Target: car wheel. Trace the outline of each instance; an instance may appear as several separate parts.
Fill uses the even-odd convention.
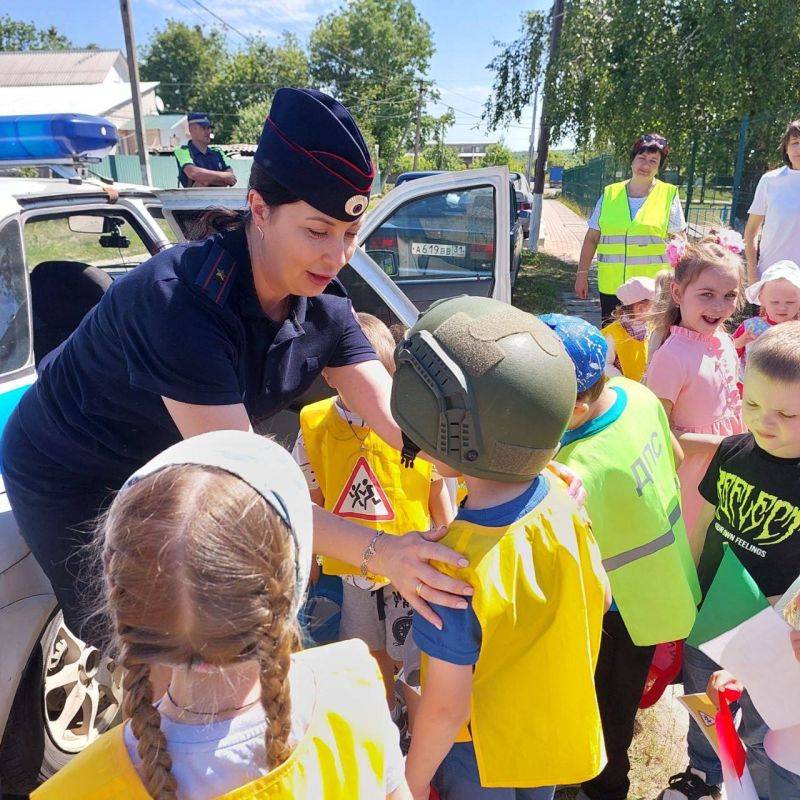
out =
[[[122,692],[120,670],[96,648],[86,645],[68,630],[59,611],[47,626],[31,656],[18,688],[0,747],[1,780],[4,792],[30,793],[42,780],[47,779],[106,730],[120,721]]]

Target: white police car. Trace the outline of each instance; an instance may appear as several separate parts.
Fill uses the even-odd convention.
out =
[[[157,191],[148,187],[102,182],[86,171],[116,144],[116,131],[107,120],[79,115],[57,115],[46,117],[0,117],[0,170],[47,165],[64,176],[56,178],[0,177],[0,431],[25,390],[35,381],[35,362],[71,332],[94,302],[75,281],[94,274],[100,294],[104,280],[113,279],[186,234],[187,226],[204,208],[244,206],[247,192],[238,189]],[[121,691],[113,663],[72,635],[62,623],[51,587],[18,532],[0,479],[0,792],[25,795],[119,719]],[[504,168],[445,174],[408,183],[390,192],[366,220],[360,238],[368,250],[360,249],[339,275],[358,310],[371,312],[386,321],[412,325],[420,308],[440,297],[472,292],[510,300],[508,264],[508,236],[494,221],[509,218],[508,176]],[[461,273],[436,271],[434,278],[415,272],[413,255],[424,255],[426,264],[441,251],[453,263],[460,244],[442,240],[442,220],[420,214],[419,241],[398,245],[393,217],[429,207],[431,196],[479,199],[484,208],[481,227],[496,234],[492,252],[486,249],[479,271],[466,264]],[[286,411],[272,422],[271,432],[289,434],[296,429],[296,413]],[[413,304],[398,286],[414,298]]]

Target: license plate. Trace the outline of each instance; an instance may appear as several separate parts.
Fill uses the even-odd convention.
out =
[[[438,256],[461,258],[465,258],[466,252],[466,245],[429,243],[411,243],[411,255]]]

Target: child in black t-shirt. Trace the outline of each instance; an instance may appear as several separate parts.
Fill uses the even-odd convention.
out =
[[[750,432],[726,438],[721,443],[699,488],[704,501],[694,531],[693,540],[702,545],[698,571],[703,595],[708,591],[721,560],[726,541],[765,595],[775,602],[800,574],[800,322],[788,322],[765,332],[751,348],[744,379],[743,416]],[[748,749],[748,761],[759,797],[786,800],[800,798],[800,778],[770,760],[764,750],[763,741],[767,728],[746,692],[740,702],[742,715],[739,732]],[[691,721],[688,739],[690,764],[684,776],[674,776],[663,800],[720,796],[721,767],[715,753],[695,723]],[[684,684],[686,694],[720,687],[719,667],[698,649],[685,647]]]

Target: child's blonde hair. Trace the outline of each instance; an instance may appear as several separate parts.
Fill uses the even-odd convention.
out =
[[[220,667],[254,660],[260,664],[261,701],[268,721],[265,736],[268,768],[273,769],[288,758],[291,715],[288,675],[291,653],[299,648],[299,635],[292,610],[295,587],[295,556],[290,533],[270,505],[254,489],[234,475],[209,466],[183,465],[167,467],[140,480],[118,494],[97,531],[102,550],[106,610],[112,623],[119,662],[124,669],[124,711],[136,739],[145,787],[155,800],[172,800],[177,797],[177,786],[150,679],[151,666],[159,664],[189,667],[202,662]]]
[[[755,369],[769,379],[782,383],[800,383],[800,321],[788,321],[772,327],[759,336],[748,351],[747,370]]]
[[[367,339],[375,351],[380,361],[392,376],[395,371],[394,357],[395,339],[386,324],[376,317],[368,313],[358,312],[357,318]]]
[[[727,268],[736,273],[739,291],[741,289],[744,276],[741,256],[716,242],[716,236],[708,236],[695,243],[689,243],[674,270],[662,270],[657,277],[657,291],[652,318],[653,333],[650,340],[649,355],[653,354],[669,336],[671,327],[680,323],[681,319],[680,307],[674,300],[672,292],[672,283],[677,284],[683,288],[696,281],[706,269],[717,267]],[[742,306],[741,290],[737,299],[737,307]]]

